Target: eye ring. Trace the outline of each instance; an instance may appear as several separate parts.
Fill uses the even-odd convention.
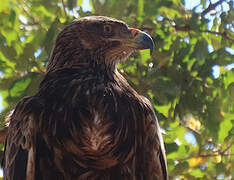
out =
[[[112,26],[110,25],[104,25],[104,33],[110,34],[112,31]]]

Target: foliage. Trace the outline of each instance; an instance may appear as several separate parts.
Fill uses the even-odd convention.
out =
[[[170,179],[205,179],[212,180],[218,178],[232,179],[234,172],[231,168],[234,164],[234,81],[234,69],[227,69],[227,65],[233,63],[234,57],[226,48],[234,48],[234,29],[233,24],[234,14],[232,1],[221,0],[214,4],[207,0],[202,0],[199,6],[191,10],[185,9],[183,1],[177,0],[90,0],[91,11],[85,11],[82,0],[69,0],[65,1],[53,0],[1,0],[0,13],[0,91],[3,98],[4,109],[0,117],[1,122],[4,123],[4,118],[9,111],[14,108],[16,104],[23,96],[32,95],[37,91],[39,83],[43,76],[48,59],[56,36],[61,29],[75,18],[93,14],[111,16],[127,22],[130,26],[142,29],[149,32],[155,41],[156,47],[151,58],[148,51],[141,51],[132,56],[126,63],[119,65],[119,69],[137,91],[150,99],[156,110],[161,126],[165,131],[164,138],[167,151],[168,165]],[[221,74],[216,78],[212,72],[214,65],[219,65]],[[223,6],[228,6],[230,10],[223,10]]]

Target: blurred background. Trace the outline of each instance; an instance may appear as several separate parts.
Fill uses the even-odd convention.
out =
[[[1,128],[5,125],[4,118],[23,96],[33,95],[37,90],[40,82],[44,75],[45,67],[50,55],[51,50],[57,34],[69,23],[76,18],[91,15],[103,15],[113,17],[125,21],[129,26],[141,29],[149,33],[153,37],[156,46],[152,56],[145,50],[134,54],[126,63],[118,65],[119,70],[128,80],[131,85],[141,94],[149,98],[153,104],[162,128],[167,154],[169,174],[171,180],[193,180],[198,179],[207,180],[222,179],[231,180],[234,175],[234,119],[234,20],[233,1],[227,0],[114,0],[1,0],[0,11],[0,115]],[[3,143],[0,150],[4,150]],[[3,176],[1,170],[0,176]]]

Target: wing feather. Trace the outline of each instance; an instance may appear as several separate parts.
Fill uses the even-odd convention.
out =
[[[152,105],[148,99],[144,98],[147,103],[150,107],[151,111],[150,115],[148,117],[148,121],[152,122],[150,126],[146,131],[147,135],[149,138],[148,142],[153,142],[157,143],[153,145],[153,149],[154,153],[152,154],[157,154],[156,158],[158,159],[150,162],[154,163],[154,164],[150,164],[149,166],[153,166],[148,168],[150,169],[153,168],[154,165],[159,166],[161,170],[161,172],[159,173],[154,170],[157,174],[161,174],[163,176],[158,179],[168,180],[168,175],[167,166],[165,149],[160,127],[158,122],[157,117],[154,110]],[[150,153],[147,155],[151,156],[151,157],[148,158],[152,158],[152,157]],[[155,161],[158,162],[155,164]],[[147,147],[150,148],[151,146]],[[148,151],[152,151],[152,148],[151,150]],[[154,139],[149,139],[152,138]]]
[[[30,156],[28,160],[29,151],[32,147],[34,134],[34,116],[35,108],[38,108],[37,98],[33,97],[24,97],[18,104],[12,114],[9,118],[9,126],[8,133],[6,139],[4,155],[3,164],[4,176],[6,180],[19,180],[26,179],[26,176],[31,177],[27,175],[34,169],[34,164],[31,158],[35,155],[30,152]],[[31,171],[27,171],[28,168]],[[27,163],[30,162],[30,164]]]

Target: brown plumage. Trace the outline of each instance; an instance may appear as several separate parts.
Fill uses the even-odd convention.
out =
[[[48,65],[46,74],[37,94],[30,97],[26,97],[19,102],[10,118],[9,130],[7,136],[4,161],[4,174],[6,180],[49,180],[53,179],[60,180],[167,180],[167,171],[163,141],[157,120],[150,102],[132,89],[124,78],[116,69],[117,64],[124,61],[137,49],[153,48],[153,42],[149,35],[139,30],[130,28],[123,22],[112,18],[96,16],[82,18],[73,22],[64,29],[58,36]]]

